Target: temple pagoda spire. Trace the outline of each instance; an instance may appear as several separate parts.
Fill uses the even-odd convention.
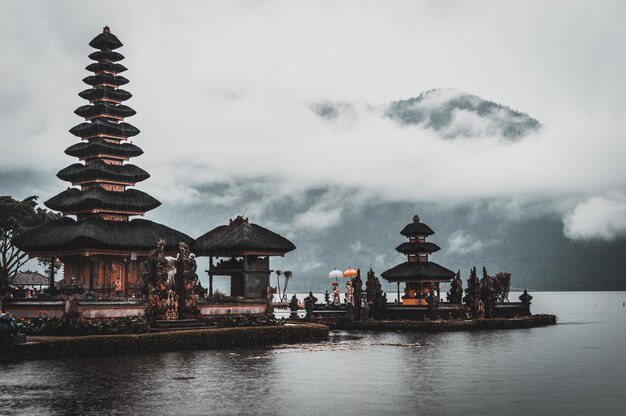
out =
[[[63,278],[66,284],[76,282],[97,297],[140,295],[140,266],[158,241],[164,240],[163,250],[170,255],[177,251],[180,241],[190,245],[193,240],[187,235],[164,225],[140,218],[131,219],[159,206],[160,202],[149,195],[132,187],[151,176],[145,171],[128,161],[144,152],[128,140],[139,134],[139,130],[124,120],[136,114],[133,109],[124,104],[132,95],[120,87],[130,82],[120,74],[127,69],[119,63],[125,57],[116,51],[122,44],[107,26],[88,44],[98,50],[88,55],[94,62],[85,68],[93,73],[82,80],[90,87],[78,94],[89,102],[74,111],[85,120],[69,130],[81,141],[66,149],[65,153],[80,160],[57,173],[60,179],[70,182],[72,186],[45,202],[46,207],[63,213],[64,217],[28,231],[14,239],[14,244],[32,257],[59,258],[63,263]]]
[[[124,46],[106,25],[101,33],[88,44],[99,50],[89,55],[94,62],[85,68],[94,73],[82,80],[91,87],[78,94],[90,103],[80,107],[74,112],[86,121],[70,129],[70,133],[80,138],[81,142],[71,146],[65,151],[68,155],[76,157],[81,161],[59,171],[57,175],[60,179],[70,182],[76,188],[69,188],[45,202],[46,207],[60,211],[65,215],[76,215],[79,220],[97,216],[107,220],[128,221],[129,216],[140,215],[159,206],[161,202],[141,191],[128,188],[150,177],[147,172],[135,165],[128,163],[129,159],[142,154],[142,150],[134,144],[128,143],[128,139],[139,134],[139,130],[124,120],[137,112],[122,103],[132,97],[131,93],[119,88],[128,83],[128,79],[118,74],[128,70],[118,62],[125,57],[114,50]]]
[[[433,230],[427,225],[421,222],[419,216],[415,215],[412,222],[405,226],[400,233],[408,238],[408,242],[403,243],[396,247],[397,251],[407,256],[407,261],[396,266],[382,273],[381,276],[390,282],[396,282],[399,286],[401,282],[406,282],[406,288],[402,303],[406,305],[417,305],[426,304],[425,299],[430,290],[435,290],[436,295],[439,296],[439,283],[448,282],[455,276],[454,272],[436,263],[429,261],[429,255],[439,250],[439,246],[431,242],[427,242],[426,238],[434,234]]]

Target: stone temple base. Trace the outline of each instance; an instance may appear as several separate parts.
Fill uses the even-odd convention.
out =
[[[84,318],[115,318],[139,316],[144,316],[149,305],[143,301],[78,301],[78,313]],[[56,300],[47,300],[31,299],[17,300],[13,299],[5,303],[4,310],[12,315],[31,318],[42,317],[61,318],[65,312],[65,301],[60,299]],[[267,314],[267,304],[263,302],[248,302],[244,303],[214,304],[197,304],[202,315],[232,315]]]

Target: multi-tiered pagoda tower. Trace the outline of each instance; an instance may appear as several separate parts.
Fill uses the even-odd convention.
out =
[[[439,283],[444,282],[449,283],[454,276],[454,272],[436,263],[429,261],[429,255],[439,250],[439,246],[431,242],[426,241],[427,237],[435,233],[428,225],[420,222],[419,215],[414,215],[412,223],[406,225],[400,233],[410,240],[395,247],[397,251],[407,256],[407,261],[396,266],[382,273],[381,276],[390,282],[397,282],[399,293],[400,282],[406,282],[406,288],[402,303],[406,305],[417,305],[426,304],[425,298],[430,290],[435,290],[439,297]]]
[[[45,206],[63,213],[64,218],[24,234],[14,243],[32,256],[60,257],[64,264],[64,279],[69,282],[72,278],[97,295],[135,292],[142,257],[162,239],[166,239],[166,251],[173,253],[181,240],[189,244],[193,241],[190,237],[166,226],[142,219],[130,219],[128,217],[140,215],[159,206],[160,202],[149,195],[132,187],[151,176],[134,164],[127,163],[130,158],[143,154],[141,149],[127,140],[139,134],[139,129],[124,121],[137,112],[122,103],[131,98],[131,94],[120,87],[130,82],[119,74],[128,70],[118,62],[125,58],[114,50],[123,46],[118,38],[106,28],[88,44],[98,50],[88,56],[95,61],[85,68],[94,73],[82,80],[91,87],[78,94],[90,103],[80,107],[74,112],[85,120],[69,131],[82,140],[64,152],[81,160],[57,172],[57,176],[73,186],[45,202]]]

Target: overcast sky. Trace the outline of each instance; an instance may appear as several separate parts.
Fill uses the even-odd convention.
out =
[[[105,4],[80,1],[5,1],[0,2],[0,138],[0,174],[31,169],[54,172],[75,161],[62,151],[77,140],[67,130],[81,121],[72,111],[85,103],[76,94],[86,88],[89,42],[107,24],[125,45],[121,50],[132,97],[127,103],[139,113],[128,120],[143,132],[134,140],[146,154],[132,161],[150,172],[153,177],[139,186],[167,204],[192,204],[210,196],[202,192],[203,187],[220,181],[264,183],[275,197],[296,196],[304,190],[327,186],[355,191],[360,195],[392,201],[439,201],[452,204],[478,200],[507,201],[503,207],[547,206],[563,218],[564,232],[567,237],[612,239],[626,234],[626,150],[624,119],[626,112],[626,3],[619,1],[337,1],[109,2]],[[391,101],[416,96],[425,90],[450,87],[510,106],[539,120],[545,128],[515,143],[485,134],[449,141],[420,126],[403,127],[381,116],[375,109]],[[339,100],[357,104],[354,118],[329,122],[312,113],[310,104],[327,100]],[[337,208],[324,199],[300,220],[337,218]],[[24,187],[48,198],[68,185],[57,180],[58,189],[41,189],[26,180]]]

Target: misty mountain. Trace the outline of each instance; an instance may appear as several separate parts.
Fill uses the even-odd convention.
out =
[[[455,271],[460,268],[465,285],[471,266],[486,267],[490,274],[506,270],[513,275],[513,287],[535,290],[626,290],[626,238],[611,241],[593,240],[571,240],[564,235],[562,216],[524,205],[516,213],[506,207],[506,201],[488,200],[459,204],[424,202],[391,202],[360,194],[358,190],[331,186],[307,190],[292,196],[272,197],[272,191],[277,184],[259,178],[249,180],[208,184],[195,189],[199,196],[197,202],[182,204],[165,204],[147,215],[148,219],[162,223],[197,237],[247,210],[244,215],[251,221],[286,236],[298,247],[283,258],[272,258],[272,269],[293,271],[294,276],[289,291],[323,290],[328,287],[328,272],[332,269],[361,268],[362,272],[372,267],[377,275],[403,261],[405,257],[395,251],[395,247],[407,240],[399,232],[417,213],[436,233],[428,239],[442,248],[431,256],[431,260]],[[42,188],[32,189],[33,184],[42,184],[53,194],[61,185],[51,172],[23,172],[18,175],[32,184],[26,187],[10,176],[0,178],[0,188],[5,193],[22,197],[38,192],[42,201],[49,197]],[[198,271],[206,270],[207,259],[199,258]],[[396,286],[383,280],[384,289],[393,291]],[[216,277],[216,285],[228,283]],[[204,285],[207,276],[200,272]]]
[[[521,112],[512,109],[506,106],[451,88],[445,89],[435,89],[422,93],[418,96],[404,100],[398,100],[382,106],[366,105],[366,111],[374,112],[392,120],[404,126],[417,126],[435,131],[443,138],[450,139],[461,137],[497,136],[512,140],[517,140],[540,129],[542,125],[539,121]],[[334,120],[342,118],[356,118],[358,110],[356,105],[345,101],[326,101],[312,105],[313,110],[319,116],[328,120]]]
[[[471,266],[486,267],[490,274],[502,271],[513,273],[513,287],[537,290],[626,290],[626,256],[626,240],[602,241],[574,241],[564,236],[562,217],[556,213],[534,212],[531,207],[525,207],[516,213],[508,211],[499,201],[483,201],[461,204],[437,203],[391,202],[362,196],[354,189],[331,187],[309,190],[293,197],[273,198],[269,196],[272,185],[259,181],[214,184],[199,190],[206,198],[203,202],[183,207],[168,206],[157,209],[164,222],[197,237],[217,225],[224,224],[247,208],[246,216],[250,221],[271,229],[289,238],[298,247],[283,258],[272,258],[272,269],[294,271],[290,291],[324,290],[328,285],[328,272],[332,269],[360,268],[363,272],[372,267],[377,275],[401,262],[406,261],[406,257],[396,252],[395,247],[407,240],[399,232],[417,213],[436,233],[428,239],[442,248],[431,256],[431,260],[455,271],[460,269],[465,283]],[[382,280],[386,290],[394,290],[395,285]],[[203,268],[205,260],[201,259],[199,268]]]

